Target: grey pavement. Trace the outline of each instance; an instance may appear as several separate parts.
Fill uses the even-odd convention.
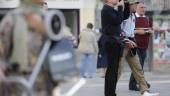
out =
[[[162,74],[147,72],[145,72],[145,76],[147,80],[151,85],[150,91],[153,92],[159,92],[160,94],[160,96],[170,96],[170,74]],[[104,96],[104,78],[101,78],[98,73],[97,73],[94,78],[90,79],[86,79],[86,81],[85,85],[78,90],[73,96]],[[121,77],[118,83],[117,88],[117,92],[118,96],[141,96],[139,92],[133,91],[129,91],[128,88],[128,81],[130,76],[130,72],[124,72]],[[62,93],[63,93],[69,90],[73,84],[73,81],[72,83],[68,83],[61,85],[62,89]]]

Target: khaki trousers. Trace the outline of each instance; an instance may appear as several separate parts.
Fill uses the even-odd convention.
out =
[[[131,56],[130,55],[128,51],[129,51],[129,48],[124,48],[124,51],[119,63],[120,63],[119,66],[118,75],[118,79],[120,78],[124,64],[127,62],[125,62],[126,60],[129,65],[131,69],[133,75],[139,85],[139,87],[142,94],[144,91],[148,91],[148,88],[145,80],[143,71],[140,63],[139,58],[137,54],[134,56],[133,57]]]

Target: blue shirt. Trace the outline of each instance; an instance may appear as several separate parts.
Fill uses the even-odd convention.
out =
[[[124,20],[121,25],[122,30],[124,33],[126,37],[132,37],[133,39],[134,35],[135,23],[136,19],[135,14],[131,13],[131,14],[128,19]]]

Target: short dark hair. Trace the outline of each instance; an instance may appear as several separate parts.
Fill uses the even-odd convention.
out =
[[[88,23],[87,25],[87,29],[88,28],[92,29],[93,28],[93,24],[92,23]]]

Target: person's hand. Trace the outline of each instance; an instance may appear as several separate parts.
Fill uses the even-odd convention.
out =
[[[146,34],[146,31],[144,30],[135,30],[135,34],[142,35]]]
[[[126,47],[130,48],[134,48],[137,47],[137,44],[134,42],[130,40],[127,40],[125,43]]]
[[[133,48],[137,47],[137,44],[133,41],[131,41],[131,43],[133,47]]]
[[[132,48],[133,47],[131,43],[130,42],[126,42],[125,45],[127,48]]]
[[[155,32],[151,29],[150,29],[146,32],[150,34],[154,33]]]
[[[123,42],[125,42],[125,46],[128,48],[130,48],[134,46],[131,44],[131,40],[130,40],[126,38],[124,38]]]

